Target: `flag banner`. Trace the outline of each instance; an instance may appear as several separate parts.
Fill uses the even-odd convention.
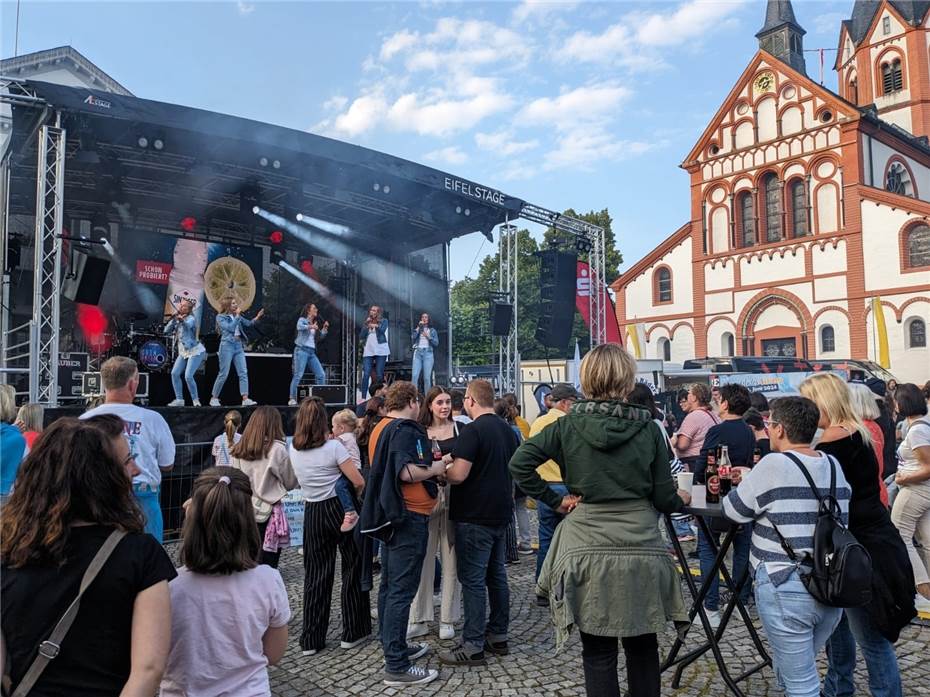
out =
[[[873,327],[875,334],[876,341],[875,352],[875,358],[879,365],[886,369],[890,368],[889,348],[887,331],[883,309],[880,297],[876,296],[872,301]]]
[[[589,263],[582,261],[577,261],[576,288],[576,306],[586,325],[590,330],[591,324],[589,296],[591,292],[590,270]],[[615,307],[607,291],[606,284],[599,290],[601,294],[602,306],[606,308],[606,342],[623,344],[617,321]]]

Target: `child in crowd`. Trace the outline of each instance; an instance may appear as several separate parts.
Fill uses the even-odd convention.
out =
[[[242,438],[239,432],[242,422],[242,416],[240,412],[235,410],[231,410],[226,413],[224,417],[224,432],[217,436],[214,440],[212,448],[212,454],[214,458],[214,464],[217,466],[227,466],[231,464],[230,452],[235,444]]]
[[[358,426],[358,417],[349,409],[343,409],[332,416],[332,429],[333,437],[339,440],[346,448],[354,465],[361,470],[360,450],[356,439],[355,432]],[[335,486],[336,493],[345,513],[344,519],[340,529],[343,533],[350,531],[357,525],[359,517],[356,509],[354,493],[354,486],[345,475],[341,475]]]
[[[160,697],[180,697],[184,695],[226,694],[271,696],[267,665],[276,665],[285,653],[288,633],[287,624],[291,616],[285,584],[277,570],[259,562],[262,546],[253,516],[252,491],[249,478],[242,472],[230,467],[214,467],[203,472],[194,483],[191,499],[186,503],[178,577],[168,585],[171,597],[171,650],[161,684]]]

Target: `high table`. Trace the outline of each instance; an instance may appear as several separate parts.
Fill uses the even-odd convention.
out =
[[[678,655],[683,646],[682,640],[677,638],[661,667],[661,672],[676,667],[672,686],[677,689],[680,685],[682,674],[687,667],[706,652],[711,651],[720,674],[728,688],[738,697],[746,697],[736,684],[767,666],[771,666],[771,660],[743,604],[739,599],[739,592],[749,577],[749,572],[735,586],[726,567],[725,558],[739,525],[725,519],[720,504],[708,504],[703,507],[685,507],[680,512],[695,516],[698,526],[716,553],[713,567],[698,588],[690,572],[687,558],[678,540],[670,514],[665,515],[666,526],[687,585],[693,599],[693,605],[689,611],[689,622],[699,615],[706,642],[682,655]],[[761,659],[759,663],[734,678],[730,673],[720,649],[719,643],[726,629],[734,610],[738,612]],[[710,625],[703,603],[710,587],[711,579],[717,578],[718,574],[723,576],[723,582],[730,591],[730,598],[721,616],[719,627],[715,631]],[[728,527],[722,542],[718,547],[708,524],[709,519],[717,519]]]

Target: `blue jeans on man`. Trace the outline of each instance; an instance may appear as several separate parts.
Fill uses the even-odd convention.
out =
[[[557,512],[537,498],[538,533],[539,545],[536,561],[535,579],[538,580],[540,573],[557,526],[564,519],[564,515]],[[548,483],[548,488],[563,497],[569,494],[567,487],[560,482]]]
[[[314,375],[315,385],[326,385],[326,379],[325,372],[314,348],[301,346],[295,346],[293,355],[292,366],[292,379],[290,384],[289,397],[296,400],[298,386],[309,364],[309,366]]]
[[[143,483],[134,483],[132,486],[134,495],[142,511],[145,523],[144,532],[151,534],[159,543],[163,542],[163,520],[160,503],[160,496],[159,487]]]
[[[733,562],[730,572],[731,579],[735,586],[749,571],[749,560],[752,532],[752,524],[745,524],[735,534],[732,542]],[[708,575],[717,556],[700,527],[698,531],[697,546],[700,562],[701,576],[702,580]],[[704,600],[705,609],[717,611],[719,604],[719,572],[713,579]],[[740,600],[744,603],[749,599],[751,592],[751,579],[747,579],[740,593]],[[717,533],[711,530],[718,549],[721,541],[721,533]],[[708,525],[711,526],[711,519],[705,519]]]
[[[507,641],[509,625],[509,588],[505,566],[507,525],[491,526],[455,521],[455,541],[458,578],[462,586],[464,617],[462,644],[468,656],[484,651],[485,640],[494,643]]]
[[[860,647],[867,666],[869,689],[872,697],[901,697],[902,691],[899,668],[897,663],[894,645],[878,632],[865,607],[845,609],[841,620],[826,644],[829,667],[824,681],[823,692],[824,697],[852,697],[855,693],[854,673],[856,666],[856,645]]]
[[[434,354],[432,348],[416,348],[414,351],[412,365],[412,384],[419,389],[419,381],[422,373],[423,378],[423,394],[427,393],[432,385],[432,374],[434,363]]]
[[[220,343],[218,358],[219,362],[219,372],[213,387],[212,396],[218,398],[228,376],[231,363],[235,368],[238,378],[240,395],[247,395],[249,391],[249,385],[245,351],[241,342],[233,342],[225,341]]]
[[[179,400],[183,399],[182,375],[187,385],[192,400],[199,401],[198,388],[194,376],[206,357],[206,351],[187,358],[178,355],[171,372],[171,379],[175,398]]]
[[[367,398],[370,376],[374,373],[378,381],[383,381],[385,367],[387,356],[363,356],[362,367],[363,367],[361,384],[360,385],[361,394]]]
[[[419,586],[421,570],[427,547],[429,516],[405,510],[403,518],[394,526],[394,533],[390,541],[381,543],[381,573],[378,600],[378,630],[385,659],[386,671],[390,673],[405,673],[410,666],[406,634],[411,606]]]

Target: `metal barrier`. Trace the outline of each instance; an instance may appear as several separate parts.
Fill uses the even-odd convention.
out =
[[[175,469],[163,475],[160,493],[160,501],[164,522],[164,542],[180,540],[180,532],[183,519],[183,504],[189,497],[193,482],[200,473],[214,465],[211,442],[176,443]]]

